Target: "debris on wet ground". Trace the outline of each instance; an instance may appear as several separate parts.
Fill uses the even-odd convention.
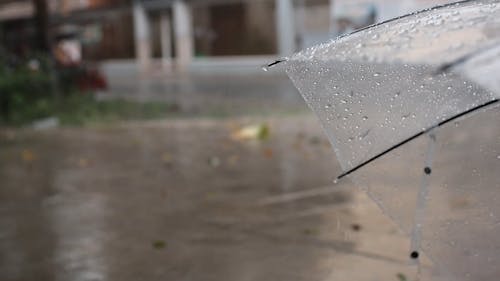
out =
[[[216,168],[220,166],[221,165],[221,161],[219,157],[215,156],[211,156],[210,158],[209,156],[208,163],[211,167]]]
[[[209,191],[205,193],[204,198],[204,199],[208,200],[213,199],[217,196],[217,192],[215,191]]]
[[[262,152],[263,156],[268,159],[274,158],[273,157],[273,152],[272,148],[267,147],[262,150]]]
[[[157,240],[152,242],[152,247],[155,249],[160,250],[166,248],[167,244],[165,241],[161,240]]]
[[[258,124],[254,124],[242,127],[237,129],[232,132],[231,137],[234,140],[242,141],[253,140],[258,140],[260,141],[268,139],[270,135],[270,130],[269,126],[265,123],[262,123]]]
[[[354,224],[351,224],[351,228],[354,232],[358,232],[361,231],[361,225],[356,223],[352,223]]]
[[[168,152],[163,152],[161,155],[161,161],[165,166],[167,169],[171,169],[172,168],[174,163],[172,155]]]
[[[170,164],[172,161],[172,157],[170,153],[166,152],[164,152],[163,154],[162,152],[161,158],[162,162],[166,164]]]
[[[403,274],[403,273],[399,273],[396,275],[398,279],[398,281],[409,281],[406,276],[406,275]]]
[[[228,138],[228,121],[212,120],[169,120],[162,123],[132,124],[117,128],[93,128],[57,129],[48,133],[19,131],[15,140],[0,149],[3,200],[0,218],[5,235],[0,236],[0,245],[19,245],[15,247],[6,246],[4,268],[16,269],[21,261],[28,270],[8,275],[13,280],[30,280],[32,276],[76,277],[104,269],[112,280],[131,280],[129,276],[142,276],[148,280],[182,280],[187,273],[191,279],[202,280],[209,274],[213,280],[240,280],[239,276],[254,276],[256,280],[267,280],[271,274],[273,281],[296,280],[342,280],[343,276],[356,281],[395,280],[396,272],[405,272],[396,257],[407,258],[407,247],[393,231],[386,219],[367,198],[357,199],[355,189],[338,190],[348,182],[333,187],[329,181],[338,169],[332,152],[319,146],[309,146],[309,137],[320,135],[321,129],[314,118],[310,116],[265,119],[277,132],[266,142],[237,143]],[[292,146],[299,130],[303,131],[302,151],[295,151]],[[31,160],[30,169],[13,169],[9,163],[11,157],[18,165]],[[370,277],[351,269],[358,266],[369,267]],[[351,223],[363,224],[363,231],[354,234],[350,228]],[[54,193],[58,194],[50,204],[38,204]],[[389,246],[402,250],[403,254],[382,251]],[[260,124],[264,121],[243,119],[236,122]],[[175,174],[164,167],[174,162]],[[17,228],[16,221],[22,221],[26,228]],[[311,161],[305,161],[304,152],[311,154]],[[144,247],[156,255],[152,260]],[[25,160],[21,159],[23,149],[27,150]],[[66,257],[69,252],[84,255]],[[344,232],[351,233],[349,240],[345,240]],[[294,267],[294,274],[290,275],[289,267]],[[75,262],[84,266],[75,269]],[[380,259],[372,253],[382,253]],[[18,251],[26,255],[18,258]],[[55,253],[47,258],[47,253]]]
[[[321,144],[321,138],[317,136],[314,136],[309,139],[309,143],[312,145],[317,145]]]
[[[40,119],[33,122],[32,125],[33,129],[38,130],[44,130],[56,128],[59,126],[59,118],[55,117],[48,117],[46,118]]]
[[[308,228],[304,229],[302,233],[305,235],[309,236],[313,235],[317,235],[319,233],[319,229],[313,228]]]
[[[21,158],[25,163],[29,163],[33,162],[36,158],[36,156],[32,150],[28,149],[24,149],[21,153]]]
[[[78,166],[81,168],[85,168],[89,166],[89,160],[85,158],[82,158],[78,159]]]

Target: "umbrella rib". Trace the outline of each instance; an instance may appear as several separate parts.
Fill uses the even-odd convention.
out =
[[[456,119],[473,112],[480,109],[499,102],[500,99],[495,99],[488,102],[478,106],[472,108],[459,114],[453,116],[447,119],[442,121],[435,126],[431,127],[420,132],[414,135],[391,147],[376,155],[371,158],[338,176],[337,179],[338,180],[352,173],[370,163],[388,153],[392,151],[422,135],[426,133],[434,128],[439,127]]]
[[[277,60],[273,62],[268,64],[267,67],[271,67],[284,61],[285,60]]]

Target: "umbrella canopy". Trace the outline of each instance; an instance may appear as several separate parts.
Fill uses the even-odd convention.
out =
[[[418,261],[421,248],[445,276],[451,274],[453,280],[497,280],[500,275],[500,237],[496,238],[500,230],[500,209],[495,202],[500,185],[495,175],[500,165],[500,144],[498,102],[500,95],[499,73],[500,67],[500,4],[495,1],[463,1],[408,15],[360,30],[327,43],[307,49],[288,58],[285,64],[287,73],[310,107],[318,116],[331,142],[344,172],[339,178],[352,174],[354,178],[370,195],[413,239],[409,257]],[[435,271],[421,270],[435,281]]]

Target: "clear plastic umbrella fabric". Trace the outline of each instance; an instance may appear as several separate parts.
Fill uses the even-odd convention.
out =
[[[289,58],[285,64],[287,73],[313,111],[317,114],[331,142],[345,174],[365,190],[412,240],[407,259],[418,267],[420,280],[498,280],[500,276],[500,183],[498,175],[500,168],[500,67],[500,4],[495,1],[464,1],[412,14],[361,30],[300,52]]]

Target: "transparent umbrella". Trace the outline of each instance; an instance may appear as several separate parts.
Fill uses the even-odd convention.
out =
[[[498,177],[500,158],[500,4],[495,1],[463,1],[408,15],[366,28],[295,54],[283,62],[287,73],[313,111],[317,114],[334,149],[344,172],[338,178],[350,177],[369,194],[388,216],[392,218],[412,239],[407,258],[418,266],[421,279],[476,280],[497,280],[500,276],[500,183]],[[429,258],[430,264],[423,264],[424,256]]]

